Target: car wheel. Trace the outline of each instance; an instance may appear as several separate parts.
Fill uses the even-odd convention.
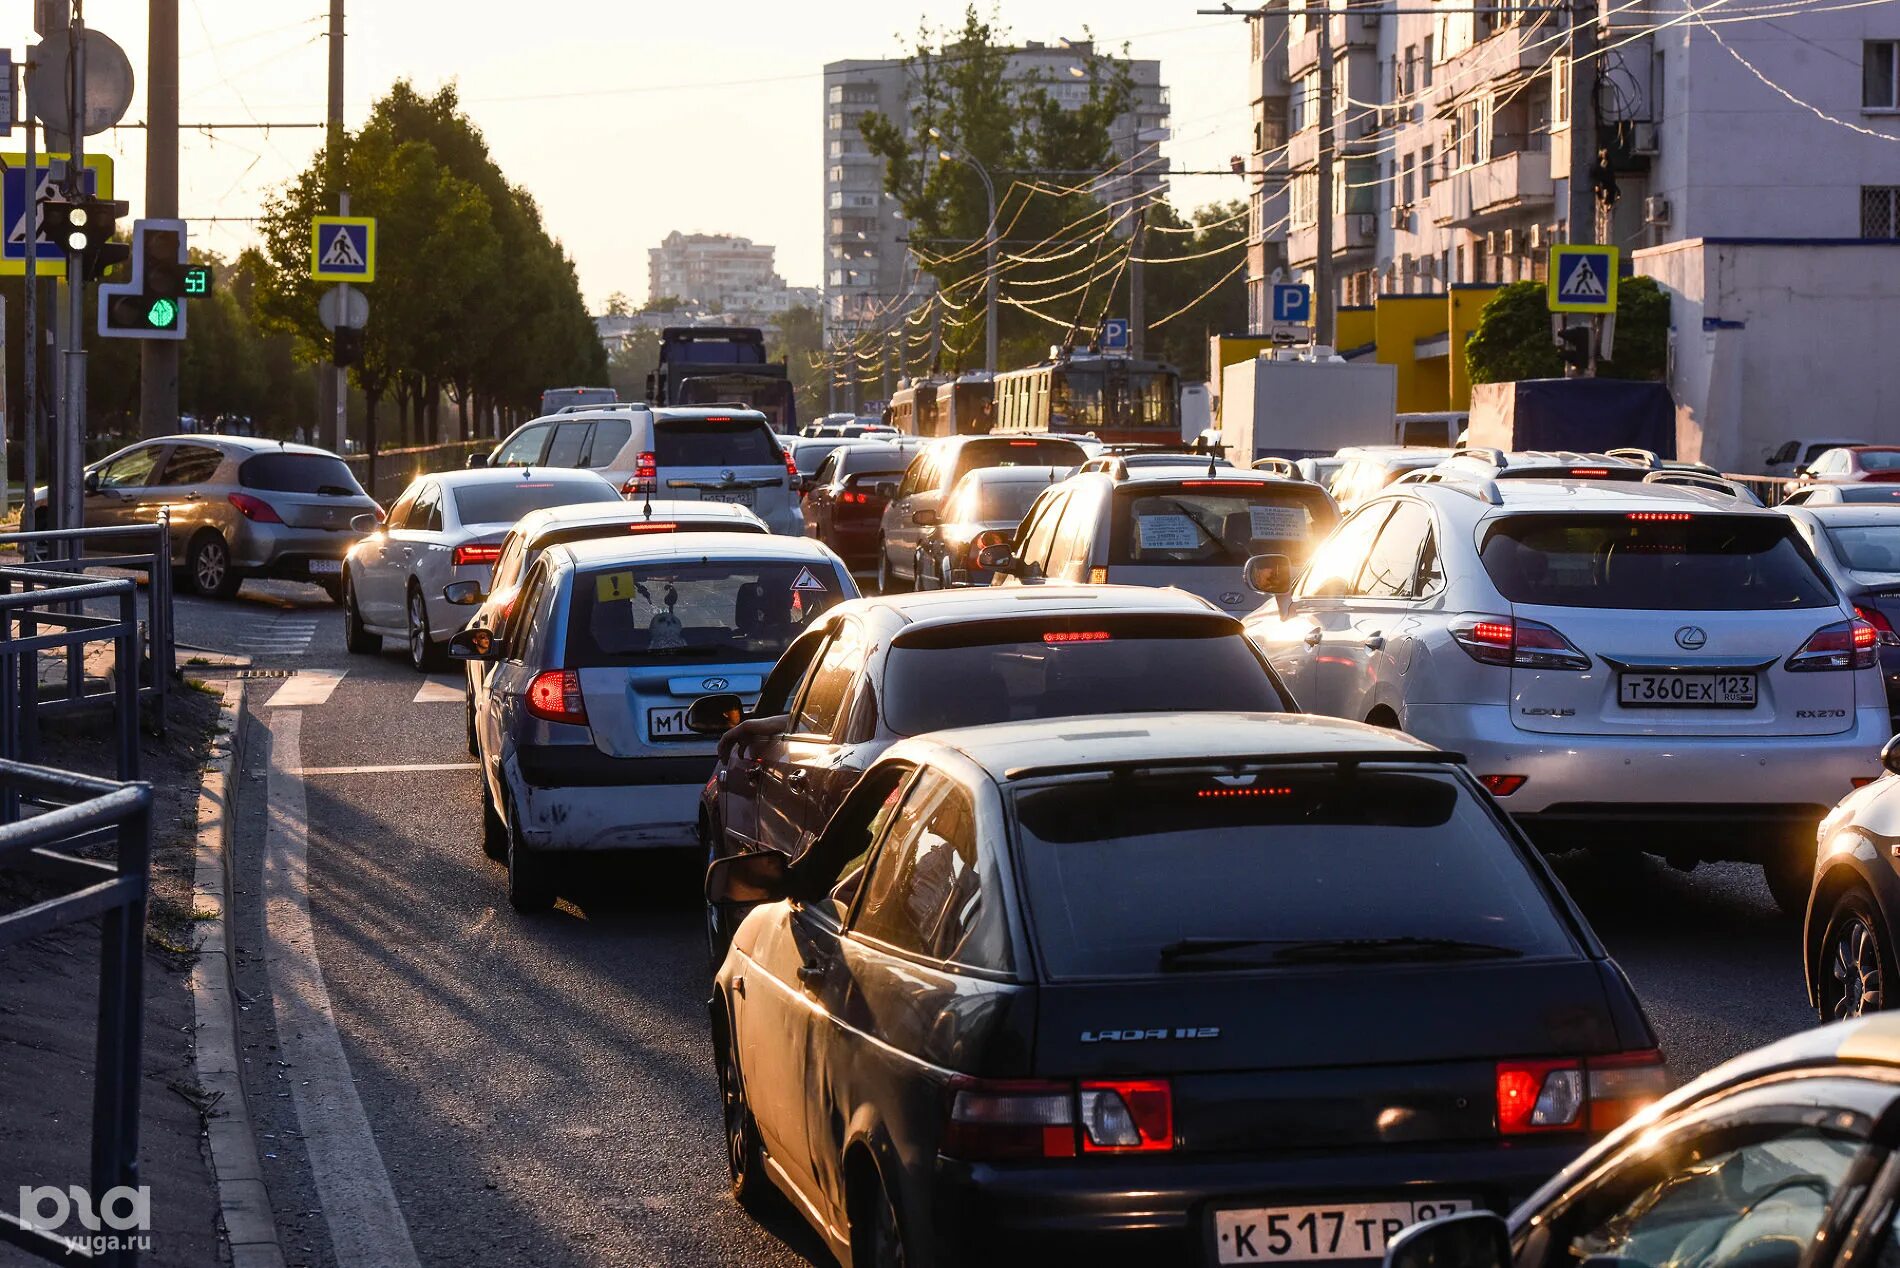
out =
[[[1845,892],[1837,902],[1819,948],[1820,1019],[1824,1022],[1850,1019],[1885,1009],[1884,983],[1895,975],[1891,953],[1887,948],[1883,922],[1871,898],[1858,888]]]
[[[343,590],[344,624],[346,649],[350,654],[367,655],[379,653],[382,646],[382,637],[367,631],[361,617],[352,579],[347,573],[342,582]]]
[[[864,1225],[863,1229],[853,1228],[854,1249],[853,1262],[877,1268],[904,1268],[910,1261],[902,1222],[887,1184],[879,1179],[863,1204]]]
[[[232,568],[229,549],[223,537],[215,532],[207,532],[193,542],[187,556],[187,578],[193,590],[199,595],[219,599],[229,599],[237,593],[241,581]]]
[[[723,1043],[719,1074],[729,1176],[729,1190],[736,1200],[750,1209],[756,1209],[769,1200],[770,1184],[763,1171],[762,1151],[756,1125],[745,1097],[743,1082],[734,1045],[728,1040]]]
[[[1804,843],[1792,842],[1781,845],[1776,853],[1762,862],[1765,883],[1777,905],[1786,916],[1800,917],[1805,913],[1812,885],[1815,860],[1815,845],[1811,840]]]
[[[444,662],[442,650],[431,637],[425,600],[419,587],[412,584],[409,590],[408,605],[408,649],[412,665],[418,672],[427,673],[440,669]]]
[[[526,848],[522,840],[517,816],[507,825],[505,860],[507,868],[507,895],[512,908],[524,915],[545,912],[553,906],[556,898],[551,877],[551,862],[543,853]]]
[[[498,861],[506,861],[509,851],[509,832],[497,809],[484,774],[481,779],[482,845],[486,857]]]

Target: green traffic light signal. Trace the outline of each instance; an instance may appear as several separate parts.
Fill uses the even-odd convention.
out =
[[[156,329],[169,329],[176,323],[178,312],[176,303],[168,298],[159,298],[151,303],[146,319],[149,325]]]

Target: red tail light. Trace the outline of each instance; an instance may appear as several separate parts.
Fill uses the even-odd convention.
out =
[[[1897,632],[1887,617],[1878,608],[1856,604],[1853,609],[1855,616],[1873,626],[1877,635],[1877,641],[1884,645],[1900,645],[1900,632]]]
[[[678,525],[673,522],[651,522],[644,521],[628,524],[628,531],[632,533],[667,533],[677,531]]]
[[[627,496],[657,491],[657,461],[655,452],[648,451],[639,453],[636,457],[633,475],[623,484],[621,492]]]
[[[1496,1068],[1497,1121],[1499,1134],[1507,1136],[1570,1131],[1606,1132],[1625,1122],[1668,1091],[1668,1079],[1661,1053],[1652,1049],[1590,1058],[1499,1062]]]
[[[1049,1158],[1072,1157],[1077,1153],[1073,1089],[1064,1083],[1022,1080],[1002,1081],[957,1080],[953,1085],[949,1118],[939,1147],[946,1156],[974,1161],[1020,1158]]]
[[[452,565],[458,567],[472,565],[493,565],[500,555],[501,549],[500,544],[479,544],[471,543],[454,547],[451,554]]]
[[[1880,636],[1876,627],[1868,621],[1857,617],[1852,621],[1833,624],[1819,630],[1784,664],[1789,671],[1846,670],[1870,668],[1877,663],[1877,646]]]
[[[1082,1147],[1085,1153],[1113,1152],[1120,1153],[1169,1151],[1173,1146],[1171,1087],[1166,1080],[1084,1080],[1081,1085],[1079,1100],[1083,1130]]]
[[[238,492],[234,492],[228,495],[229,502],[235,507],[249,520],[260,523],[283,523],[282,519],[270,504],[254,496]]]
[[[547,721],[585,726],[588,721],[577,672],[570,670],[549,670],[539,674],[530,682],[526,698],[527,711],[533,716]]]
[[[1479,780],[1489,792],[1498,797],[1507,797],[1519,790],[1527,781],[1527,776],[1515,774],[1489,774],[1478,776]]]
[[[860,491],[848,490],[839,495],[837,502],[844,505],[868,505],[872,499],[871,495]]]
[[[1054,645],[1106,641],[1113,637],[1109,631],[1056,631],[1044,633],[1041,640],[1046,644]]]
[[[1616,1055],[1590,1058],[1586,1062],[1590,1108],[1589,1124],[1592,1132],[1607,1132],[1623,1124],[1669,1092],[1669,1080],[1661,1052],[1654,1050],[1643,1050]]]
[[[798,479],[800,474],[797,468],[793,455],[790,451],[784,451],[783,455],[788,474],[795,482]]]
[[[1493,616],[1468,616],[1457,619],[1450,628],[1454,639],[1473,659],[1485,664],[1531,668],[1588,670],[1592,661],[1553,627],[1540,622]]]

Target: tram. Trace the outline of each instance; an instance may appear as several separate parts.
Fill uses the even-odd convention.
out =
[[[1180,378],[1177,371],[1166,363],[1052,348],[1049,360],[995,376],[995,432],[1088,433],[1109,444],[1142,443],[1178,444],[1180,440]]]

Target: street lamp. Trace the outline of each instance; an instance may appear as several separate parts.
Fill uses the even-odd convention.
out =
[[[998,359],[998,304],[997,247],[997,203],[992,179],[984,167],[966,154],[945,149],[939,152],[940,160],[947,162],[960,162],[975,172],[985,189],[988,213],[988,224],[985,232],[986,284],[986,330],[985,369],[994,376]]]

